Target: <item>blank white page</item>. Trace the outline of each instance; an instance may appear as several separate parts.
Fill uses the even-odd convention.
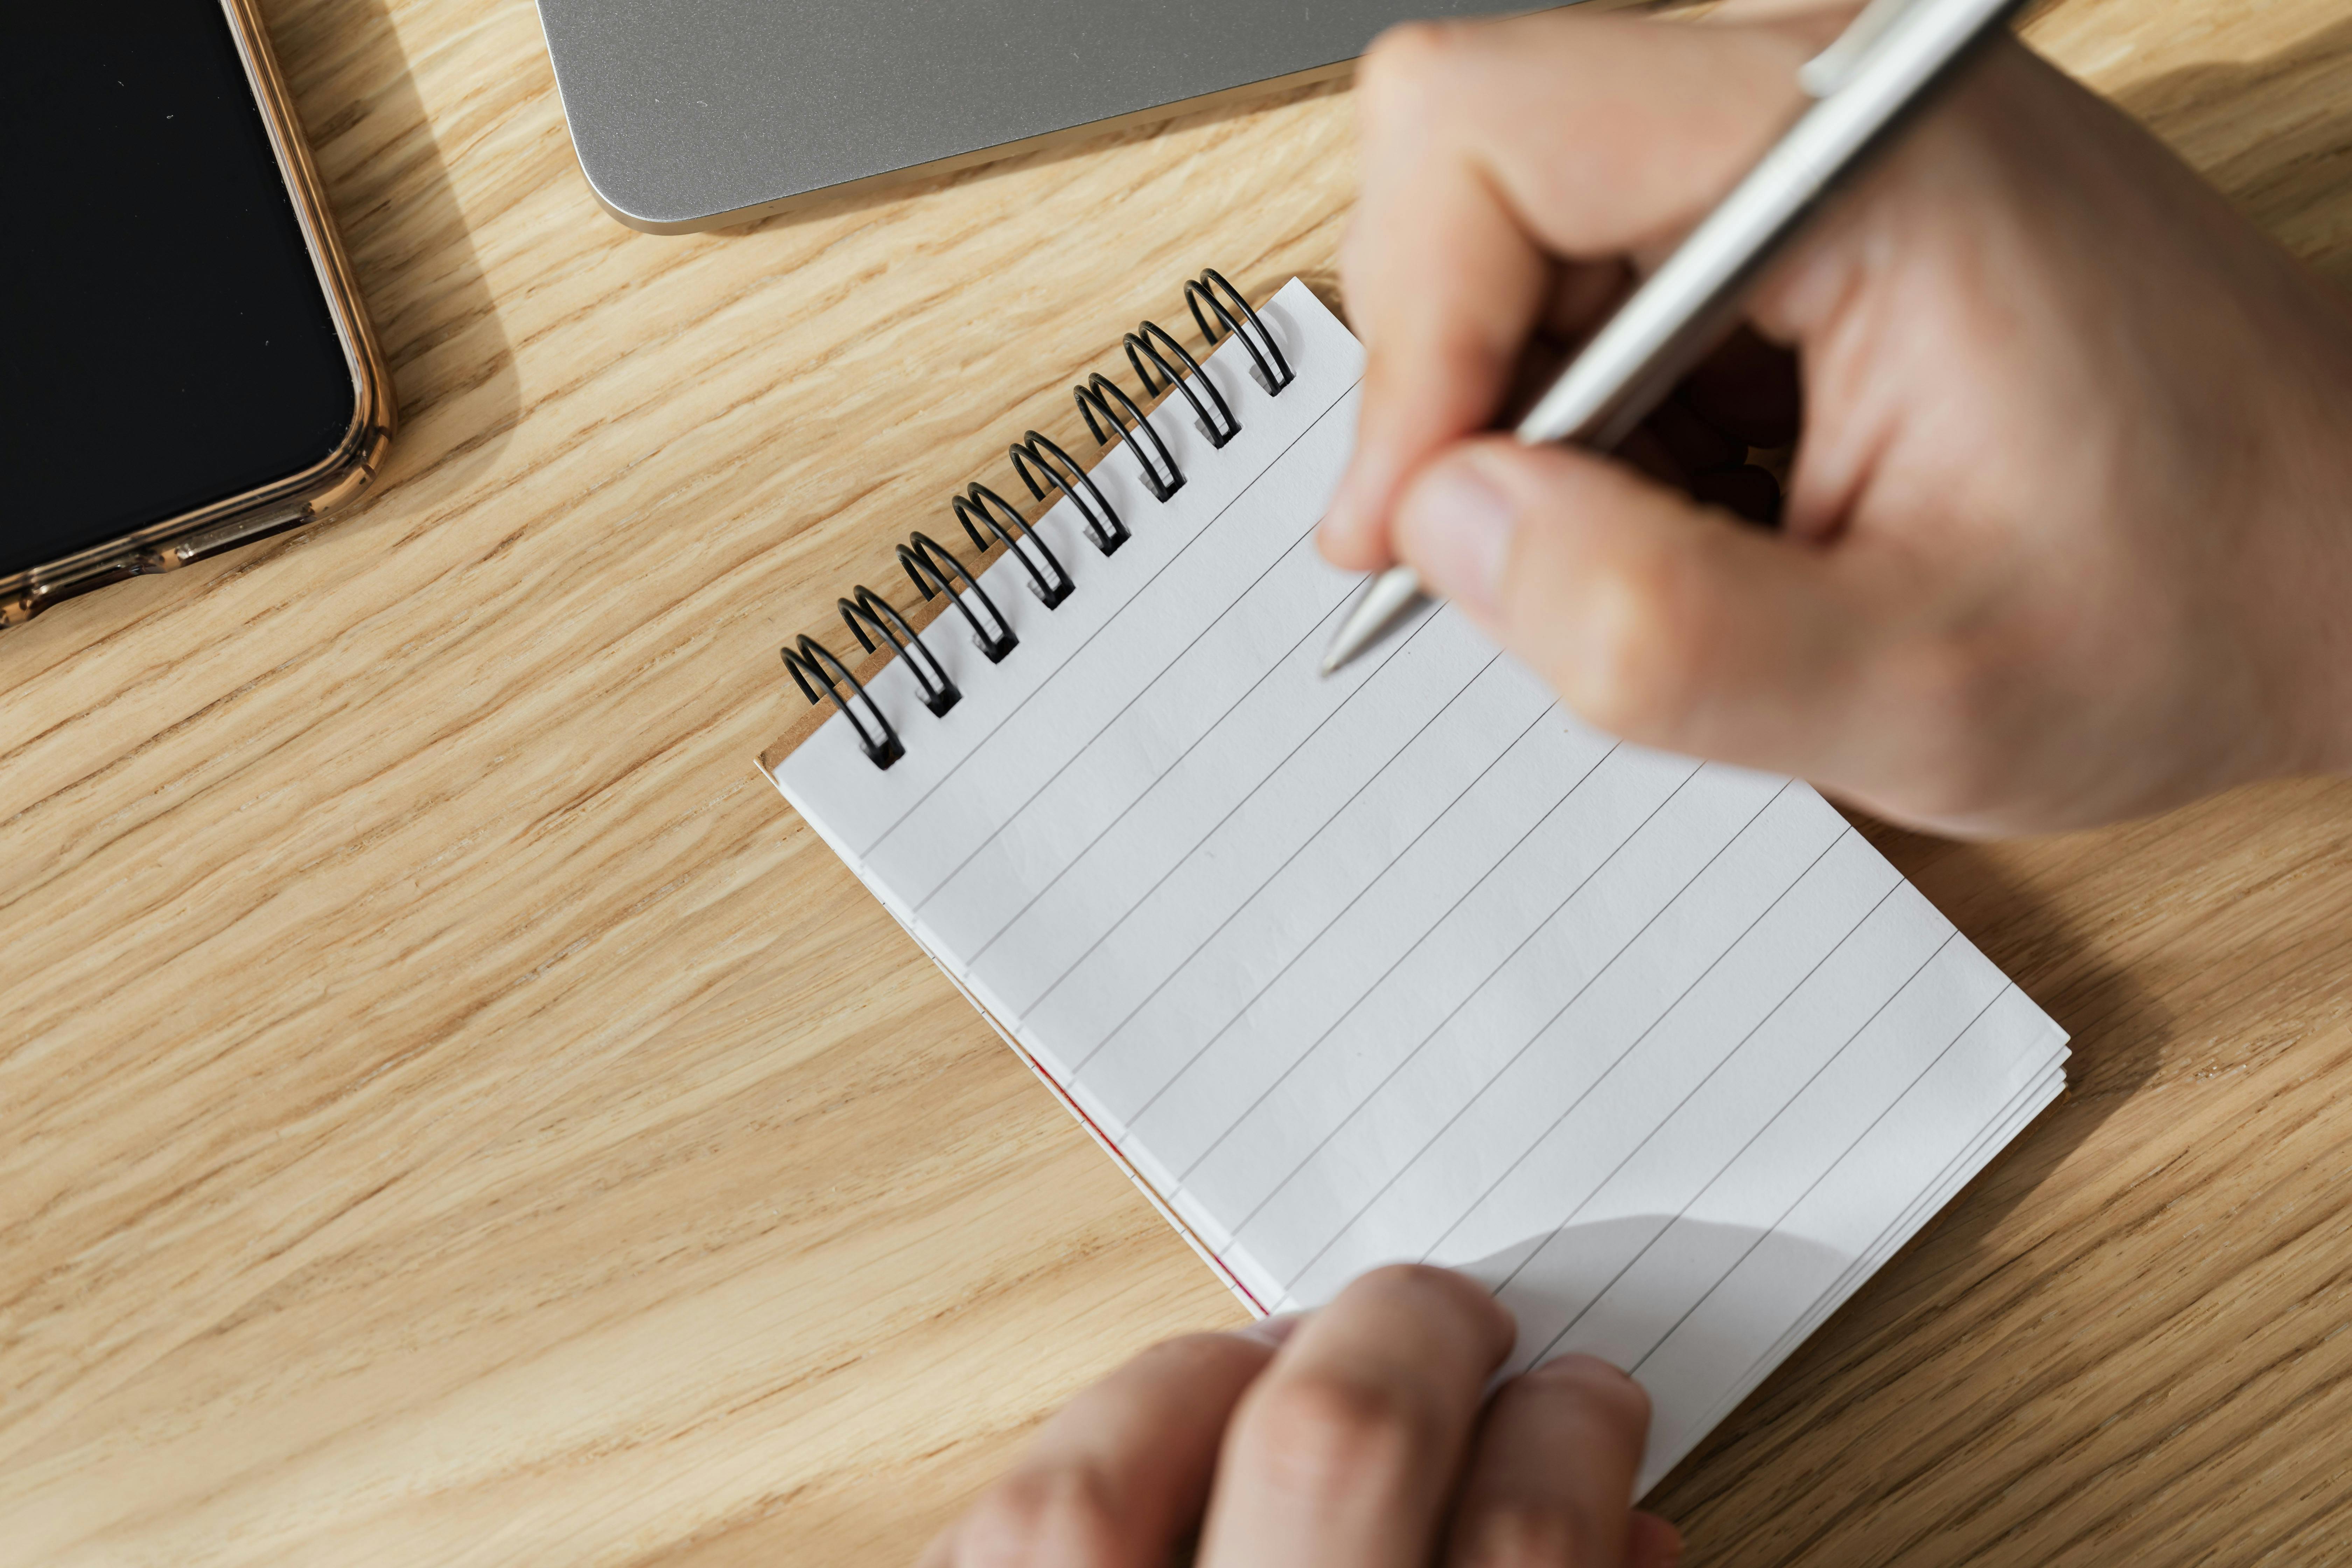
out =
[[[925,633],[964,695],[943,719],[925,711],[910,672],[894,663],[869,688],[907,752],[877,770],[837,716],[768,770],[786,796],[1258,1311],[1319,1304],[1364,1268],[1402,1258],[1449,1264],[1487,1281],[1521,1325],[1515,1368],[1570,1350],[1603,1355],[1643,1379],[1657,1406],[1644,1490],[2063,1088],[2063,1035],[1806,784],[1633,747],[1587,728],[1457,613],[1428,607],[1336,678],[1317,664],[1356,583],[1320,562],[1311,536],[1352,443],[1360,346],[1297,280],[1263,310],[1298,374],[1269,396],[1230,341],[1204,366],[1243,426],[1219,451],[1174,397],[1152,415],[1187,482],[1156,502],[1122,451],[1094,473],[1134,537],[1107,558],[1087,542],[1066,501],[1034,525],[1076,586],[1049,611],[1008,559],[980,576],[1021,644],[992,667],[950,615]]]

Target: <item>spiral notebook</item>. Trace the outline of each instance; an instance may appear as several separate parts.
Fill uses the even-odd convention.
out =
[[[1076,396],[1102,455],[1090,471],[1037,431],[1014,447],[1006,481],[975,484],[898,551],[897,600],[862,585],[843,601],[845,634],[890,658],[863,681],[822,637],[785,650],[794,681],[832,717],[761,759],[764,773],[1234,1290],[1258,1312],[1315,1305],[1372,1265],[1423,1258],[1487,1282],[1519,1322],[1514,1369],[1570,1350],[1600,1354],[1639,1376],[1655,1405],[1644,1491],[2063,1089],[2064,1035],[1805,784],[1622,744],[1581,724],[1455,611],[1429,605],[1335,678],[1317,662],[1357,583],[1319,561],[1312,532],[1350,448],[1362,352],[1347,330],[1296,279],[1255,310],[1214,273],[1186,286],[1193,344],[1147,322],[1124,345],[1141,395],[1098,374]]]

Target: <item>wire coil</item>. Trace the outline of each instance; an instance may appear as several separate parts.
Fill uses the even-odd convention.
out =
[[[1122,338],[1123,353],[1142,387],[1143,401],[1181,395],[1211,447],[1221,449],[1243,431],[1239,414],[1194,353],[1158,323],[1147,320]],[[1134,536],[1094,476],[1055,440],[1032,428],[1006,448],[1008,460],[1034,502],[1071,504],[1077,531],[1107,558]],[[950,499],[951,510],[969,542],[984,558],[994,544],[1016,560],[1031,591],[1049,611],[1071,597],[1077,585],[1062,561],[1019,509],[989,485],[975,481]],[[1071,389],[1074,400],[1098,447],[1124,445],[1135,459],[1142,484],[1157,502],[1169,501],[1188,481],[1153,418],[1114,377],[1097,372]],[[991,665],[1003,661],[1021,642],[1008,617],[955,552],[919,529],[895,549],[901,570],[927,603],[945,595]],[[889,599],[861,583],[835,604],[842,621],[869,656],[887,647],[909,670],[923,706],[935,717],[949,715],[964,695],[940,656]],[[867,757],[884,770],[903,757],[907,747],[871,693],[824,644],[805,634],[779,651],[794,682],[812,706],[829,700],[847,719]],[[1185,304],[1209,351],[1227,337],[1239,339],[1250,363],[1249,376],[1270,395],[1277,395],[1297,379],[1272,331],[1224,276],[1212,268],[1184,283]]]
[[[1018,645],[1018,638],[998,607],[951,552],[927,534],[918,530],[895,552],[904,571],[926,602],[944,591],[971,628],[977,647],[992,664],[999,662]],[[972,599],[986,609],[996,628],[992,631],[983,626],[971,605]]]
[[[888,641],[897,656],[905,660],[921,689],[924,706],[935,716],[943,716],[960,701],[961,690],[918,634],[891,604],[866,585],[855,586],[855,597],[836,601],[842,618],[867,653],[877,649],[877,637]]]
[[[1202,311],[1204,301],[1227,331],[1239,338],[1253,362],[1255,379],[1269,395],[1277,395],[1297,378],[1273,335],[1248,303],[1246,299],[1215,268],[1208,268],[1185,285],[1186,302],[1204,341],[1213,347],[1218,335]],[[1219,293],[1240,310],[1255,335],[1244,331]]]
[[[1085,530],[1101,553],[1109,556],[1131,535],[1085,469],[1076,463],[1061,447],[1034,429],[1007,449],[1012,464],[1034,500],[1045,500],[1045,488],[1032,471],[1033,467],[1066,498],[1083,518]]]
[[[1145,485],[1159,502],[1169,501],[1186,481],[1155,427],[1121,386],[1102,373],[1094,373],[1086,384],[1073,388],[1073,395],[1097,445],[1108,447],[1115,438],[1125,442],[1139,459]],[[1134,433],[1104,399],[1107,393],[1134,423]],[[1153,459],[1135,438],[1135,432],[1148,439],[1160,466],[1155,468]]]
[[[1155,383],[1152,372],[1156,366],[1163,382],[1181,394],[1195,413],[1198,426],[1214,448],[1223,448],[1241,429],[1224,398],[1189,352],[1155,322],[1145,321],[1136,331],[1125,335],[1124,350],[1148,395],[1156,395],[1164,388]],[[1189,375],[1180,379],[1156,345],[1155,340],[1181,359]],[[1213,419],[1195,386],[1204,390],[1218,416]]]
[[[1030,576],[1032,591],[1049,610],[1058,606],[1074,590],[1074,584],[1060,563],[1014,509],[994,491],[974,481],[965,493],[951,500],[954,512],[975,548],[985,553],[990,544],[980,530],[982,523],[1003,543]],[[1044,572],[1031,556],[1032,550],[1048,570]]]
[[[822,644],[803,633],[793,645],[781,649],[782,660],[802,693],[813,706],[820,702],[819,685],[851,724],[866,754],[878,768],[886,770],[905,755],[904,747],[894,728],[854,674]],[[835,682],[835,677],[848,685],[871,717],[878,733],[870,732],[851,701],[845,699]]]

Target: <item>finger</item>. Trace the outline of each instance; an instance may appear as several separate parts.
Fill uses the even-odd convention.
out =
[[[1489,424],[1501,402],[1520,344],[1545,309],[1550,255],[1593,262],[1654,246],[1694,222],[1796,109],[1794,73],[1807,45],[1780,31],[1549,15],[1496,22],[1409,26],[1382,36],[1359,72],[1364,184],[1342,262],[1351,317],[1368,353],[1356,452],[1324,522],[1320,543],[1335,563],[1364,569],[1386,563],[1388,511],[1403,479],[1441,446]]]
[[[1017,1466],[932,1546],[924,1568],[1163,1568],[1175,1544],[1190,1533],[1206,1502],[1221,1436],[1238,1399],[1276,1353],[1272,1342],[1246,1332],[1191,1336],[1157,1345],[1080,1394],[1048,1422]]]
[[[1554,268],[1475,171],[1454,164],[1432,172],[1423,141],[1426,121],[1444,109],[1415,102],[1428,83],[1421,73],[1385,68],[1402,46],[1394,37],[1375,48],[1359,73],[1359,120],[1363,181],[1340,260],[1351,316],[1367,352],[1356,447],[1320,530],[1324,552],[1338,563],[1366,570],[1385,563],[1384,512],[1396,479],[1428,450],[1428,442],[1486,426],[1501,406],[1521,349],[1553,293]],[[1398,306],[1424,289],[1441,290],[1449,303],[1442,312]]]
[[[1620,1568],[1633,1558],[1635,1544],[1654,1552],[1657,1542],[1646,1525],[1637,1542],[1630,1500],[1649,1424],[1649,1401],[1638,1384],[1612,1366],[1590,1357],[1566,1355],[1509,1381],[1495,1395],[1481,1424],[1451,1528],[1447,1568]]]
[[[1516,1332],[1508,1314],[1476,1282],[1440,1269],[1400,1266],[1367,1274],[1309,1320],[1242,1401],[1227,1437],[1200,1555],[1204,1568],[1310,1568],[1320,1563],[1361,1568],[1418,1568],[1426,1563],[1465,1453],[1486,1381],[1508,1351]]]
[[[1625,1561],[1629,1568],[1675,1568],[1681,1559],[1683,1544],[1679,1531],[1667,1521],[1655,1514],[1637,1510],[1633,1514]]]
[[[1365,61],[1374,87],[1390,86],[1408,121],[1402,128],[1426,153],[1408,172],[1423,180],[1468,171],[1492,182],[1496,195],[1546,254],[1591,260],[1637,254],[1675,240],[1710,209],[1804,105],[1795,71],[1816,47],[1805,30],[1751,26],[1701,26],[1622,16],[1538,14],[1498,20],[1401,29],[1379,41]]]
[[[1868,597],[1851,589],[1832,552],[1749,527],[1612,460],[1562,447],[1529,447],[1490,437],[1460,445],[1420,473],[1399,504],[1398,547],[1433,591],[1454,600],[1595,725],[1641,743],[1794,773],[1831,772],[1852,694],[1878,623]]]

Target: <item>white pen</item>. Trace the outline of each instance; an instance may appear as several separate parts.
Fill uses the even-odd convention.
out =
[[[1569,440],[1600,450],[1612,449],[1717,344],[1736,321],[1748,288],[1839,180],[1883,143],[1902,120],[2021,0],[1872,0],[1836,41],[1801,69],[1800,84],[1816,101],[1600,330],[1516,427],[1515,437],[1527,445]],[[1357,657],[1422,595],[1414,570],[1399,564],[1372,578],[1336,634],[1321,666],[1327,677]]]

